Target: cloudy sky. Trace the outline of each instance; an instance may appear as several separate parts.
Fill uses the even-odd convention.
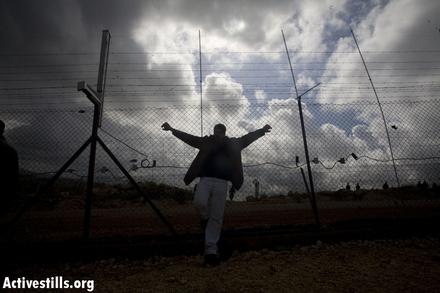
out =
[[[373,92],[350,31],[355,33],[383,107],[401,181],[411,184],[420,180],[438,181],[439,137],[436,127],[439,123],[440,59],[440,3],[434,0],[346,1],[199,1],[193,0],[171,1],[0,1],[0,116],[9,126],[7,135],[21,152],[25,168],[37,171],[50,171],[79,146],[89,133],[90,107],[84,96],[76,91],[76,82],[83,79],[96,86],[101,33],[102,29],[109,29],[112,34],[107,81],[103,129],[135,148],[158,160],[158,165],[186,166],[194,152],[159,130],[160,123],[166,120],[185,131],[200,135],[200,78],[202,82],[204,135],[211,133],[212,126],[219,121],[226,123],[230,136],[239,136],[269,123],[274,127],[273,132],[244,152],[244,161],[249,165],[269,162],[293,167],[296,154],[304,161],[296,98],[281,31],[284,32],[300,94],[320,81],[320,86],[303,98],[311,156],[318,157],[321,163],[313,166],[319,189],[343,187],[348,182],[361,182],[368,187],[381,186],[384,180],[396,184],[385,127]],[[247,185],[256,177],[273,190],[303,190],[298,170],[269,165],[247,168]],[[182,175],[173,168],[132,171],[154,179]],[[105,138],[126,162],[139,156],[110,137]],[[353,152],[365,158],[329,169],[340,157],[346,157]],[[199,32],[200,30],[202,71],[200,76]],[[100,166],[109,165],[104,158]]]

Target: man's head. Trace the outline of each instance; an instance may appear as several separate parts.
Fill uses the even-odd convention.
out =
[[[4,131],[5,127],[5,123],[1,120],[0,121],[0,136],[3,136]]]
[[[220,137],[224,137],[226,134],[226,129],[225,125],[221,124],[218,124],[214,126],[214,136]]]

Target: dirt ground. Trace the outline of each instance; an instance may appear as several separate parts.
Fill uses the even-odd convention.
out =
[[[53,264],[17,265],[6,270],[9,276],[43,279],[52,276],[60,276],[72,280],[91,279],[95,280],[95,292],[440,292],[440,238],[413,238],[402,240],[354,241],[335,244],[324,244],[318,241],[315,245],[279,249],[244,252],[235,252],[231,258],[217,267],[209,268],[202,266],[202,256],[155,257],[147,259],[107,259],[86,263],[80,262]]]
[[[283,200],[278,201],[273,200],[258,202],[228,202],[225,212],[224,225],[224,230],[255,228],[266,228],[276,226],[309,225],[315,223],[312,211],[308,203],[299,205],[291,201]],[[91,238],[114,237],[127,237],[166,234],[169,230],[149,206],[144,205],[139,207],[115,208],[94,208],[91,213]],[[84,210],[79,209],[75,210],[36,211],[29,210],[15,228],[14,239],[20,242],[29,242],[45,240],[50,241],[75,239],[81,236],[84,228]],[[346,221],[384,219],[402,219],[440,216],[440,200],[427,202],[421,201],[405,205],[392,206],[388,203],[378,202],[370,202],[366,205],[358,206],[351,204],[341,203],[319,209],[319,216],[322,224],[327,225]],[[179,234],[194,233],[200,233],[199,217],[191,203],[182,205],[161,202],[159,207],[166,218]]]

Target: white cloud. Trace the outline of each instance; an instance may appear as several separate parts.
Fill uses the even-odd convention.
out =
[[[224,29],[229,33],[227,34],[233,35],[241,32],[245,29],[246,29],[247,24],[246,23],[244,20],[233,19],[224,25]]]
[[[255,93],[255,98],[257,102],[258,103],[262,103],[266,101],[267,97],[267,96],[264,90],[256,90]]]

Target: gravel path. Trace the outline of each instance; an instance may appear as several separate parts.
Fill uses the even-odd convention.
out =
[[[235,253],[229,260],[214,268],[202,267],[202,256],[155,257],[144,260],[122,259],[108,259],[87,263],[75,263],[27,265],[8,269],[9,276],[43,279],[52,276],[62,276],[66,279],[95,279],[95,292],[370,292],[440,292],[440,239],[436,238],[419,239],[362,241],[357,241],[334,244],[323,244],[319,242],[312,246],[295,247],[276,251],[266,250]]]

